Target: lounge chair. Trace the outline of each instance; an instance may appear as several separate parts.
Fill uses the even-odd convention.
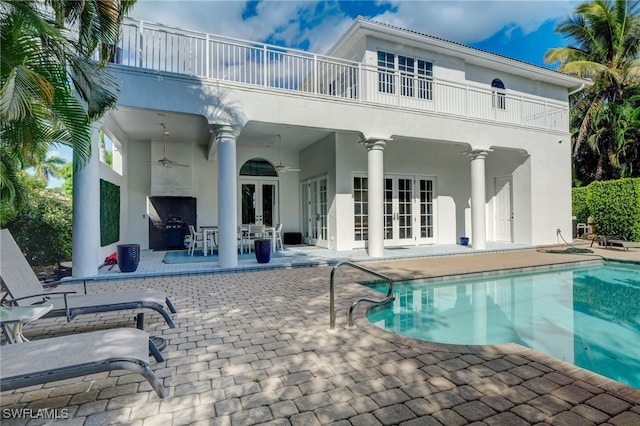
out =
[[[597,235],[591,242],[591,246],[593,246],[593,243],[597,241],[600,245],[606,248],[613,247],[617,247],[624,248],[626,251],[630,248],[640,248],[640,243],[631,241],[624,238],[614,237],[609,237],[601,235]]]
[[[165,303],[172,313],[176,313],[174,306],[163,292],[152,290],[137,290],[129,291],[87,294],[86,279],[84,283],[84,294],[74,294],[76,291],[44,291],[44,288],[23,255],[11,234],[7,229],[1,229],[0,234],[0,251],[2,258],[0,265],[0,278],[7,291],[0,303],[18,306],[25,306],[44,302],[53,304],[53,309],[43,317],[66,316],[68,323],[75,315],[93,313],[146,308],[155,310],[161,314],[171,328],[175,328],[175,324],[164,308]],[[143,328],[143,314],[138,314],[138,328]],[[45,286],[54,286],[60,284],[60,282],[46,284]]]
[[[163,361],[162,357],[149,339],[149,335],[144,331],[134,328],[119,328],[62,336],[0,346],[0,391],[15,389],[112,370],[128,370],[142,375],[150,384],[160,398],[168,397],[169,392],[149,367],[149,351],[153,354],[157,361]]]

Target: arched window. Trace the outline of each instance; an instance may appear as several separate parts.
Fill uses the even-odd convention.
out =
[[[249,160],[243,164],[240,170],[240,176],[258,176],[277,177],[278,175],[276,170],[271,163],[266,160],[259,158],[254,158]]]
[[[493,108],[503,109],[502,110],[506,109],[506,102],[505,87],[503,83],[500,79],[494,79],[491,84],[493,92]]]

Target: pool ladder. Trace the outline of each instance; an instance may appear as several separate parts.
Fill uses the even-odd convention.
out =
[[[337,270],[344,266],[349,266],[353,268],[370,274],[383,279],[387,282],[388,290],[386,297],[381,300],[375,300],[364,297],[356,299],[347,310],[348,325],[346,328],[351,329],[355,328],[353,324],[353,312],[356,306],[361,302],[368,302],[377,305],[381,305],[393,300],[395,299],[392,295],[393,285],[391,279],[384,275],[370,269],[351,262],[346,261],[337,264],[331,271],[330,284],[330,327],[329,331],[333,331],[335,328],[335,277]]]

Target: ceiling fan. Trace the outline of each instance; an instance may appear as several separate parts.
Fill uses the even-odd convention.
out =
[[[171,159],[167,158],[166,152],[167,142],[167,137],[169,133],[166,129],[165,123],[161,123],[163,130],[163,157],[155,163],[164,167],[169,168],[174,166],[179,167],[189,167],[189,165],[179,163]]]
[[[294,172],[298,172],[302,171],[298,168],[295,168],[288,166],[282,164],[281,159],[282,142],[282,138],[280,134],[277,134],[279,141],[279,162],[277,166],[276,165],[276,169],[279,173]]]

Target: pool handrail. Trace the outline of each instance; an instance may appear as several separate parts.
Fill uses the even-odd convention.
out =
[[[352,262],[346,261],[339,263],[332,268],[330,279],[330,331],[335,330],[335,275],[338,269],[345,265],[373,275],[383,279],[387,282],[388,290],[386,297],[381,300],[375,300],[364,297],[361,297],[355,300],[347,310],[348,328],[349,329],[355,328],[353,324],[353,311],[360,302],[368,302],[377,305],[381,305],[393,300],[395,299],[392,295],[393,285],[392,280],[387,276]]]

